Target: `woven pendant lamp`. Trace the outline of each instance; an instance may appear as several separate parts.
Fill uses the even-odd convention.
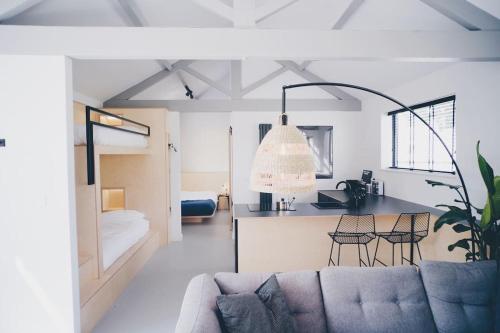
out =
[[[316,182],[315,169],[312,153],[302,133],[294,126],[288,124],[286,113],[282,113],[278,125],[272,127],[270,131],[265,136],[257,150],[252,167],[250,188],[255,191],[267,193],[276,193],[289,194],[314,191]]]

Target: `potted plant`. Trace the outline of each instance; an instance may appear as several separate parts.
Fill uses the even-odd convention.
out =
[[[451,225],[454,231],[458,233],[464,233],[465,237],[448,246],[448,250],[452,251],[456,248],[462,248],[466,250],[466,260],[469,261],[495,259],[500,259],[500,229],[497,222],[500,218],[500,176],[495,176],[492,168],[483,156],[479,153],[479,140],[476,149],[479,169],[487,190],[487,195],[486,202],[482,208],[476,207],[466,200],[463,191],[462,186],[447,184],[440,182],[429,180],[425,181],[432,186],[444,186],[456,192],[458,196],[454,201],[462,205],[462,207],[440,204],[435,207],[443,207],[447,209],[445,213],[437,219],[434,225],[434,231],[437,232],[444,224]],[[474,209],[477,214],[473,214]]]

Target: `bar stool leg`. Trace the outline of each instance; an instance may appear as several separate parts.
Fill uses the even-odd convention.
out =
[[[405,264],[403,262],[403,243],[401,240],[401,265]]]
[[[362,263],[361,259],[361,255],[360,244],[358,240],[358,259],[360,268],[362,266],[361,261]]]
[[[371,264],[370,266],[370,260],[368,250],[366,242],[364,245],[365,245],[366,254],[367,256],[367,261],[368,259],[367,263],[370,268]]]
[[[395,256],[395,252],[394,254],[395,250],[395,243],[392,243],[392,266],[396,265],[395,264],[394,258]]]
[[[376,256],[378,249],[380,238],[380,236],[378,236],[377,241],[376,248],[373,260],[372,266],[374,266],[376,261]]]
[[[419,247],[419,243],[417,242],[416,244],[420,260],[422,260],[422,258],[421,253]]]
[[[340,266],[340,255],[341,245],[339,242],[338,252],[338,256],[337,265]]]
[[[334,241],[332,238],[332,242],[330,254],[328,264],[329,267],[331,262],[335,267],[335,264],[332,259],[333,249],[334,245]]]

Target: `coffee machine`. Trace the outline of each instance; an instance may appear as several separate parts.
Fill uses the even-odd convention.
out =
[[[336,188],[337,190],[341,184],[345,184],[345,188],[344,191],[348,194],[349,198],[349,203],[348,201],[349,206],[356,207],[365,200],[366,196],[366,185],[363,181],[357,180],[344,180],[346,181],[341,181],[337,183]]]

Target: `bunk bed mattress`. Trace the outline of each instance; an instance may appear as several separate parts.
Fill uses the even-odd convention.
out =
[[[94,126],[93,135],[95,145],[101,145],[118,146],[140,148],[146,148],[148,145],[148,141],[146,137],[142,135],[126,132],[98,126]],[[82,125],[76,124],[74,130],[74,144],[79,145],[86,144],[86,126]],[[121,126],[121,128],[127,129],[127,126]],[[134,128],[132,129],[136,130],[138,129]]]
[[[216,209],[217,195],[215,192],[187,192],[183,191],[181,194],[181,215],[185,217],[190,216],[194,217],[199,216],[212,216],[215,212]]]
[[[142,218],[138,218],[140,219],[116,221],[118,220],[108,221],[102,221],[101,226],[102,244],[103,262],[103,266],[105,270],[108,268],[122,255],[148,233],[149,229],[149,221]]]

